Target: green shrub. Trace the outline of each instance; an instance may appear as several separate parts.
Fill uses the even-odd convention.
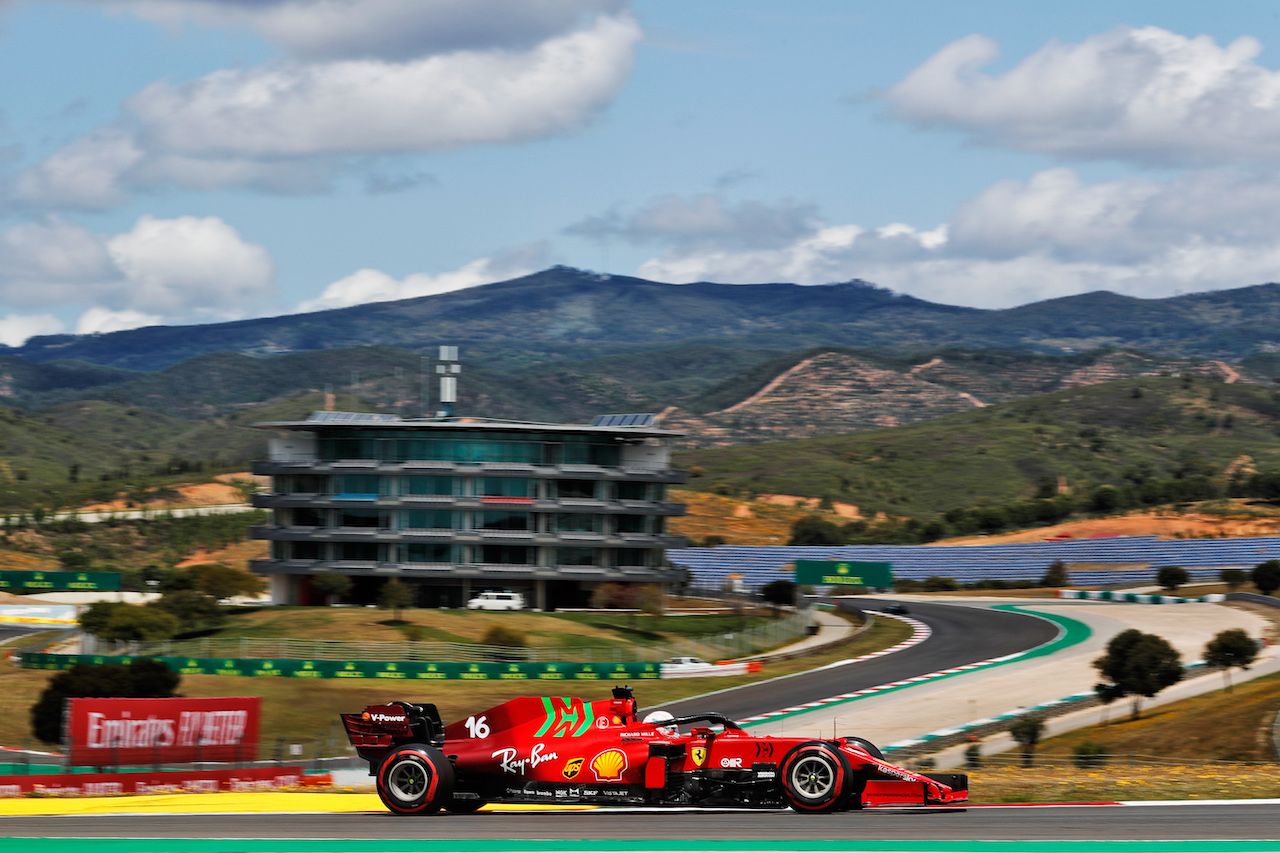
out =
[[[1076,744],[1073,750],[1073,761],[1077,767],[1082,768],[1098,767],[1106,764],[1110,756],[1110,749],[1102,743],[1086,740]]]

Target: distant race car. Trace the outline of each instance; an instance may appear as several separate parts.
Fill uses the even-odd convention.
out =
[[[953,805],[967,801],[968,782],[966,774],[915,773],[888,763],[871,742],[854,736],[826,740],[751,735],[723,714],[703,713],[675,717],[658,710],[642,721],[630,688],[613,688],[613,699],[590,701],[577,698],[521,697],[445,726],[434,705],[402,702],[368,706],[362,714],[341,714],[350,741],[368,765],[380,798],[391,812],[402,815],[473,812],[487,803],[578,804],[768,808],[790,807],[798,812],[823,813],[893,805]]]
[[[887,614],[907,615],[909,612],[907,607],[900,603],[893,603],[885,605],[881,611]]]

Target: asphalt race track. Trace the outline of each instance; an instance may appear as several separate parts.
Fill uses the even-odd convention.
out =
[[[930,638],[921,644],[878,658],[811,672],[718,693],[713,698],[684,700],[660,706],[676,715],[714,711],[738,720],[772,711],[967,664],[1028,650],[1053,640],[1060,629],[1050,621],[1030,615],[963,606],[912,602],[910,616],[928,625],[932,631]],[[644,705],[643,684],[636,689],[643,713],[654,709]]]
[[[10,838],[310,839],[574,841],[617,839],[626,842],[629,850],[646,850],[645,841],[683,841],[700,850],[699,839],[752,842],[753,849],[795,850],[794,842],[895,840],[948,841],[947,850],[978,849],[967,842],[1010,841],[1118,841],[1263,840],[1280,838],[1276,801],[1255,803],[1183,803],[1163,805],[1004,807],[922,811],[902,809],[823,815],[801,815],[786,811],[699,811],[602,809],[588,812],[505,812],[401,818],[388,813],[237,815],[145,815],[0,818],[0,834]],[[242,850],[247,846],[232,843],[217,849]],[[45,848],[66,851],[78,848],[61,844]],[[427,849],[397,844],[396,850]],[[171,843],[162,849],[184,849]]]

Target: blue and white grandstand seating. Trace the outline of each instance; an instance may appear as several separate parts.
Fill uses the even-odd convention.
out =
[[[774,580],[791,578],[788,564],[800,560],[890,562],[896,577],[918,579],[941,575],[966,583],[982,580],[1039,580],[1051,563],[1058,559],[1067,564],[1146,564],[1147,569],[1106,569],[1074,570],[1069,573],[1073,585],[1094,586],[1153,581],[1158,567],[1169,565],[1184,567],[1194,580],[1212,580],[1225,568],[1249,570],[1265,560],[1280,559],[1280,537],[1166,540],[1152,536],[1124,537],[979,546],[720,546],[712,548],[669,549],[666,553],[671,563],[689,569],[697,586],[718,588],[732,575],[740,575],[747,587],[757,587]]]

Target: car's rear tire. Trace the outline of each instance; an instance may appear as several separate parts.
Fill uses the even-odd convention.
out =
[[[398,815],[417,815],[434,813],[447,803],[453,803],[454,774],[452,766],[448,760],[438,749],[422,744],[407,744],[394,749],[383,761],[379,768],[376,779],[377,794],[389,810]]]
[[[824,741],[812,741],[795,746],[784,758],[780,767],[785,798],[794,811],[806,813],[827,813],[844,809],[849,799],[852,772],[848,762],[838,748]]]

